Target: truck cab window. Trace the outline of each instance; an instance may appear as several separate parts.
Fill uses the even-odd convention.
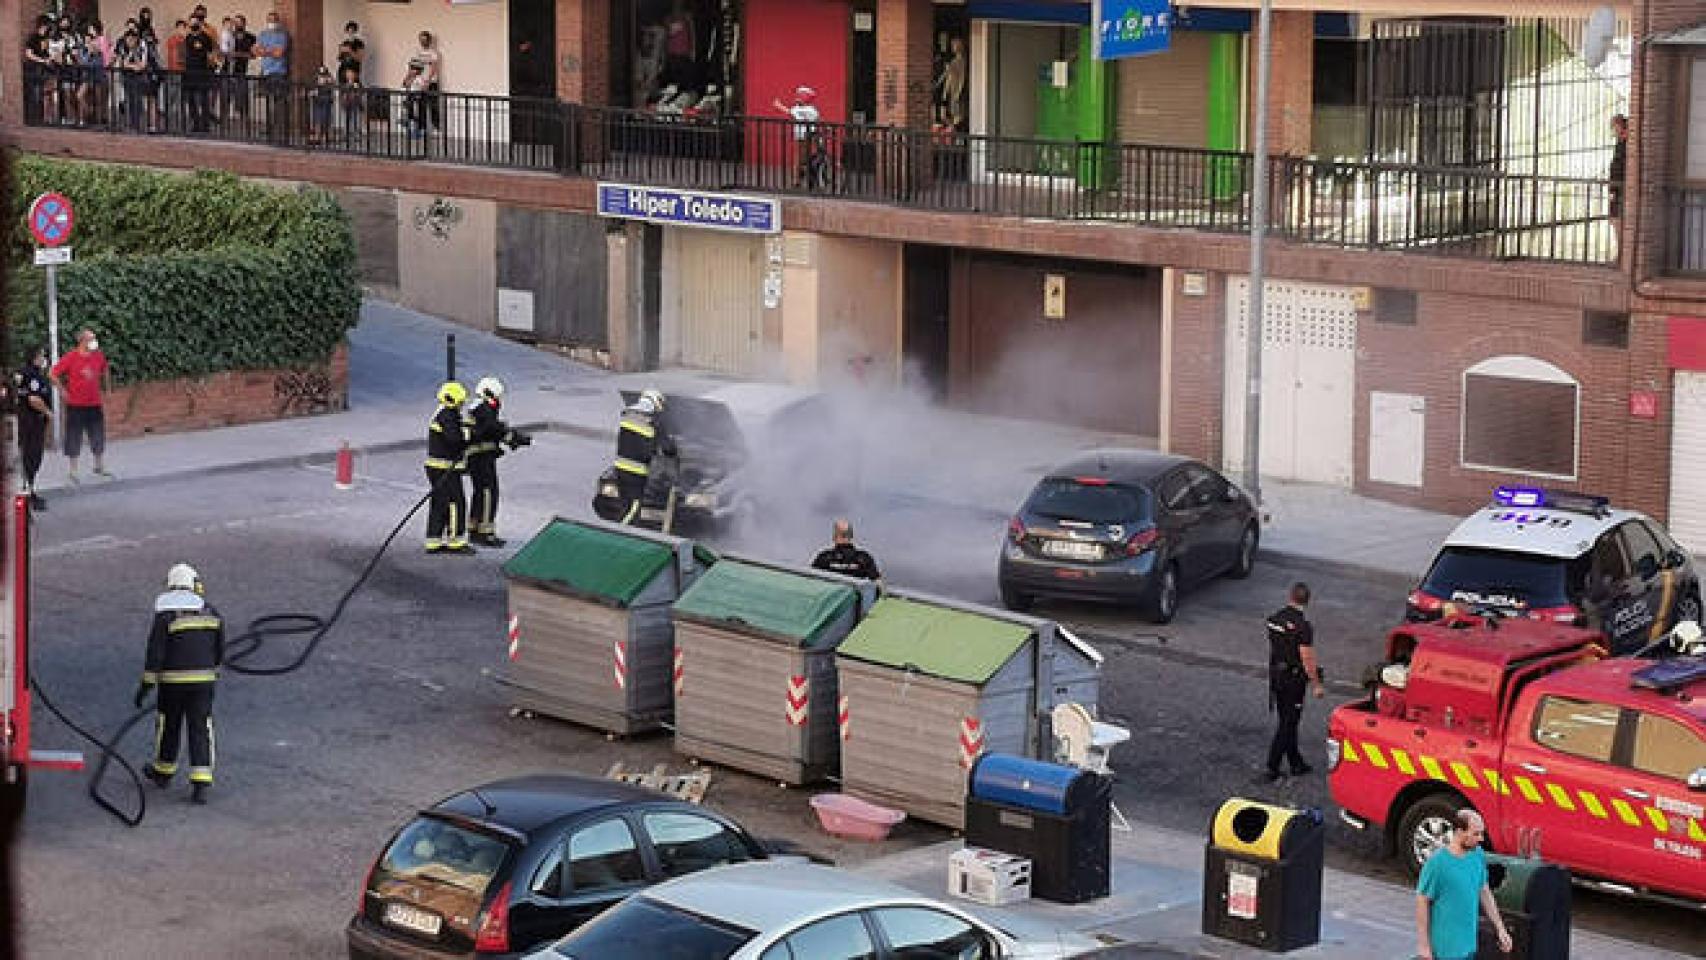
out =
[[[1694,771],[1706,766],[1706,740],[1676,721],[1653,714],[1643,713],[1637,717],[1633,754],[1631,765],[1639,771],[1684,782]]]
[[[1611,762],[1621,711],[1621,707],[1560,697],[1546,697],[1537,709],[1533,732],[1535,742],[1549,749],[1599,762]]]

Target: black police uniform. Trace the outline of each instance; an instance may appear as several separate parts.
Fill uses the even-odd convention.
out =
[[[1267,769],[1270,775],[1279,775],[1282,757],[1288,762],[1293,773],[1303,773],[1310,769],[1299,752],[1298,729],[1309,683],[1301,656],[1301,647],[1313,644],[1313,628],[1299,608],[1288,605],[1268,618],[1266,625],[1270,651],[1269,666],[1270,704],[1278,716],[1277,727],[1269,750]]]
[[[425,471],[431,489],[425,546],[428,552],[453,551],[463,552],[470,549],[467,541],[465,501],[462,474],[466,468],[467,434],[462,416],[457,407],[441,405],[429,425]]]
[[[654,459],[659,452],[670,455],[675,453],[674,443],[657,418],[636,406],[624,408],[620,417],[614,464],[618,489],[623,502],[623,523],[633,523],[638,517]]]
[[[158,684],[155,750],[149,776],[163,787],[176,774],[180,739],[187,733],[190,758],[190,782],[200,790],[212,784],[215,760],[212,709],[217,673],[224,659],[225,636],[222,618],[197,592],[175,588],[158,595],[141,684],[136,699],[140,703],[149,688]]]
[[[818,553],[812,562],[812,568],[833,572],[847,576],[872,580],[880,579],[881,575],[873,557],[867,552],[850,543],[838,543]]]
[[[33,408],[29,401],[32,397],[39,398],[51,409],[53,402],[53,396],[48,382],[42,371],[31,363],[14,372],[12,390],[16,405],[20,448],[24,475],[33,503],[39,506],[34,487],[36,475],[43,460],[49,417]]]

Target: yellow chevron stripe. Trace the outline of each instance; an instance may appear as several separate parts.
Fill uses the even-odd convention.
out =
[[[1546,788],[1554,803],[1561,809],[1567,812],[1574,812],[1577,808],[1566,790],[1556,784],[1546,783]]]
[[[1392,748],[1391,751],[1395,765],[1404,775],[1413,776],[1417,773],[1415,767],[1407,752],[1398,748]]]
[[[1700,821],[1696,820],[1690,820],[1688,830],[1688,834],[1691,840],[1700,843],[1706,843],[1706,828],[1703,828]]]
[[[1668,820],[1664,812],[1654,807],[1646,807],[1645,811],[1648,818],[1655,830],[1661,833],[1668,833],[1670,828]]]
[[[1488,783],[1490,790],[1502,796],[1508,796],[1510,792],[1509,786],[1495,769],[1483,769],[1483,774]]]
[[[1343,743],[1342,756],[1345,761],[1352,762],[1360,762],[1360,758],[1351,741],[1345,740]]]
[[[1613,805],[1620,818],[1629,826],[1639,826],[1641,821],[1630,804],[1623,799],[1613,798]]]
[[[1369,762],[1378,769],[1384,770],[1389,768],[1389,763],[1380,749],[1377,745],[1370,743],[1365,745],[1364,752]]]
[[[1465,788],[1471,790],[1477,790],[1481,788],[1471,768],[1465,763],[1453,761],[1451,766],[1460,784]]]
[[[1531,803],[1543,804],[1544,800],[1532,781],[1522,776],[1515,776],[1515,781],[1523,797]]]
[[[1440,764],[1435,758],[1424,756],[1420,758],[1424,770],[1430,778],[1442,781],[1448,781],[1448,777],[1445,774]]]
[[[1594,817],[1601,820],[1608,819],[1608,814],[1598,797],[1590,791],[1584,790],[1578,790],[1578,794],[1585,809]]]

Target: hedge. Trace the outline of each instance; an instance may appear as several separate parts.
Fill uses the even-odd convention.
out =
[[[326,362],[358,318],[361,299],[353,234],[347,216],[329,192],[315,188],[290,190],[254,185],[225,172],[202,171],[186,176],[140,169],[17,155],[12,172],[10,262],[29,265],[33,243],[24,220],[32,198],[50,190],[65,194],[75,205],[74,263],[58,270],[61,350],[71,349],[79,328],[95,327],[120,383],[189,378],[225,370],[303,368]],[[27,266],[14,272],[10,292],[10,362],[18,363],[26,349],[47,339],[43,271]]]

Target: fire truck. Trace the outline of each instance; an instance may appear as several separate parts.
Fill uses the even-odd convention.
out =
[[[80,753],[34,749],[32,745],[32,693],[29,677],[30,522],[31,514],[27,497],[14,493],[7,472],[4,523],[4,574],[0,578],[0,719],[0,759],[4,764],[4,775],[0,779],[6,811],[21,811],[30,769],[82,770],[84,761]]]
[[[1380,831],[1387,853],[1396,852],[1413,873],[1448,838],[1456,810],[1473,807],[1487,821],[1487,844],[1497,852],[1538,857],[1564,866],[1585,886],[1706,908],[1706,655],[1682,655],[1660,660],[1605,657],[1603,633],[1539,620],[1461,616],[1435,623],[1405,625],[1388,636],[1388,661],[1368,698],[1336,708],[1328,723],[1329,787],[1345,822],[1359,831]]]

